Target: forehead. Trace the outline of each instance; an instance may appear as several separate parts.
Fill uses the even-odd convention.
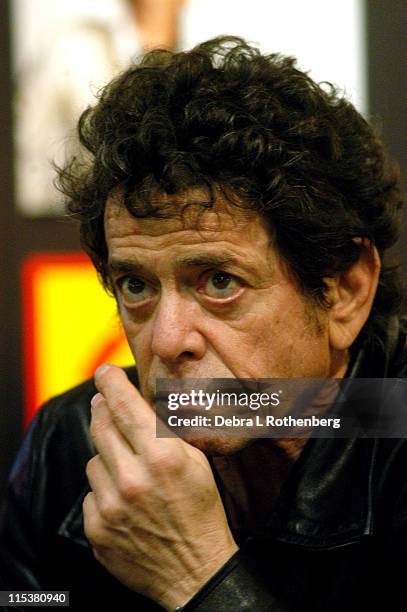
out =
[[[135,243],[158,244],[163,240],[167,243],[172,240],[176,243],[180,240],[194,242],[212,242],[222,240],[241,243],[243,237],[246,244],[259,245],[259,240],[268,244],[270,240],[270,226],[266,219],[255,211],[236,206],[219,196],[211,208],[204,208],[202,204],[207,198],[198,190],[191,191],[185,194],[174,196],[163,194],[155,196],[153,202],[159,206],[163,204],[170,212],[168,218],[156,218],[152,217],[136,218],[129,213],[124,204],[122,195],[118,193],[111,195],[107,200],[105,212],[105,229],[106,239],[109,247],[127,238],[132,238]]]

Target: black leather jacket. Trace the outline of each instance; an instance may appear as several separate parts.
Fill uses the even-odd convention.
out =
[[[336,439],[310,439],[291,471],[266,525],[256,533],[235,536],[241,548],[184,609],[202,612],[281,611],[407,611],[407,441],[403,439]],[[71,608],[95,610],[100,606],[119,610],[146,611],[163,610],[160,606],[123,586],[96,561],[83,532],[82,501],[88,490],[85,467],[94,451],[89,435],[90,399],[96,391],[91,380],[48,402],[34,419],[12,470],[0,525],[0,590],[70,590]],[[396,330],[394,321],[384,350],[359,351],[347,375],[362,377],[404,377],[407,373],[407,354],[405,348],[405,333]],[[130,371],[136,383],[135,369]]]

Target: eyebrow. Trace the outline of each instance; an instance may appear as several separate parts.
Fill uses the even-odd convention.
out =
[[[229,254],[216,254],[204,253],[206,254],[188,255],[177,258],[175,262],[177,267],[201,267],[208,266],[219,267],[227,265],[231,263],[240,263],[237,259]],[[128,274],[146,271],[146,265],[134,259],[128,260],[119,260],[111,259],[107,265],[109,273],[126,273]]]
[[[145,266],[137,261],[131,260],[109,260],[107,266],[109,274],[116,273],[132,273],[141,271],[145,270]]]
[[[237,259],[229,254],[215,254],[205,253],[207,254],[187,255],[176,259],[176,265],[180,267],[182,266],[193,267],[205,266],[210,265],[218,267],[232,263],[237,263]]]

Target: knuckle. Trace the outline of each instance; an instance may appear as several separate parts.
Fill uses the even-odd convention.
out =
[[[118,491],[122,499],[130,503],[135,502],[143,495],[146,493],[147,489],[146,483],[142,479],[137,479],[132,475],[125,474],[119,478],[117,483]]]
[[[127,392],[120,391],[122,392],[117,392],[113,395],[111,403],[112,408],[113,408],[115,413],[122,414],[126,414],[129,410],[133,403],[134,397]]]
[[[112,526],[118,526],[124,523],[126,518],[126,514],[123,509],[119,504],[111,503],[106,503],[101,505],[100,510],[100,514],[103,520],[108,524]]]
[[[105,543],[105,531],[102,527],[99,514],[94,512],[91,503],[91,499],[94,495],[91,491],[85,498],[83,504],[83,522],[84,534],[92,546],[104,547]]]
[[[119,413],[124,412],[127,410],[128,406],[128,401],[126,396],[121,394],[116,393],[112,399],[112,404],[115,410],[119,412]]]
[[[90,428],[89,428],[91,436],[93,440],[97,439],[101,433],[105,432],[110,426],[110,422],[108,419],[99,417],[93,417],[90,424]]]
[[[101,543],[101,539],[102,539],[99,531],[95,530],[92,526],[88,526],[85,531],[86,536],[90,543],[94,546],[99,546]]]
[[[86,467],[86,474],[89,480],[90,476],[91,477],[94,470],[99,460],[99,455],[95,455],[87,462]]]
[[[92,545],[95,546],[101,547],[105,545],[105,535],[103,531],[93,520],[84,525],[84,531],[87,538]]]
[[[156,444],[155,441],[147,447],[145,451],[145,459],[149,469],[151,471],[158,474],[165,473],[169,473],[178,474],[182,469],[184,465],[184,458],[178,451],[178,449],[170,448],[166,445]]]
[[[104,533],[100,530],[96,530],[91,531],[86,534],[88,539],[92,546],[93,547],[97,548],[100,552],[106,549],[106,537]]]
[[[122,425],[127,428],[132,426],[133,421],[134,417],[134,411],[129,409],[129,400],[125,397],[118,397],[111,403],[111,412],[113,421]]]

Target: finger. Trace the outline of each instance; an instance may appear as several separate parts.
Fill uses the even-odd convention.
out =
[[[90,426],[90,432],[95,446],[110,473],[116,481],[120,472],[135,459],[135,450],[121,433],[114,422],[106,401],[99,392],[91,399],[91,410],[92,414]]]
[[[132,493],[132,484],[135,480],[134,473],[129,475],[121,482],[114,482],[103,461],[98,454],[88,462],[86,471],[91,488],[94,496],[90,501],[93,514],[94,529],[98,528],[100,534],[100,529],[109,530],[119,530],[126,526],[128,518],[128,514],[126,510],[126,498],[123,502],[122,490],[127,496],[129,491]],[[131,515],[134,517],[134,507]]]
[[[131,383],[122,369],[112,365],[105,364],[98,369],[95,374],[95,383],[97,388],[107,402],[107,406],[117,427],[133,449],[137,452],[142,452],[143,447],[155,437],[156,427],[156,420],[154,410],[144,399],[136,388]]]
[[[85,496],[82,506],[83,513],[84,531],[86,536],[93,546],[94,538],[94,534],[100,532],[101,524],[101,519],[96,500],[95,494],[92,491]]]
[[[86,468],[86,473],[91,490],[95,495],[97,504],[99,508],[106,501],[116,499],[116,487],[114,479],[104,463],[104,462],[100,455],[96,455],[88,461]]]
[[[84,532],[92,547],[96,559],[102,562],[103,553],[106,548],[107,550],[106,542],[108,542],[108,533],[106,530],[106,524],[100,513],[95,494],[91,492],[86,495],[82,505],[83,515]]]

